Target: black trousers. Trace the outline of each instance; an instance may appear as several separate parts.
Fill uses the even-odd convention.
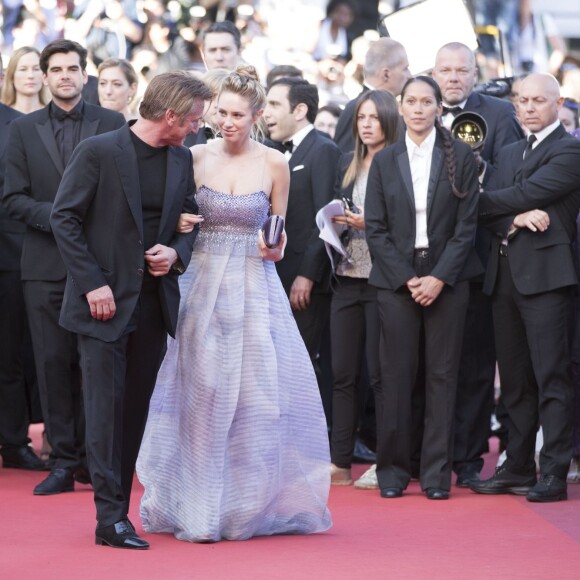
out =
[[[456,400],[454,454],[453,468],[456,474],[467,468],[480,472],[483,466],[483,454],[489,450],[488,443],[491,419],[494,405],[494,386],[496,361],[491,298],[483,294],[481,283],[473,282],[470,285],[470,294],[463,340]]]
[[[376,407],[377,418],[381,416],[380,406],[381,396],[381,379],[379,357],[379,347],[380,327],[375,287],[369,285],[367,279],[354,278],[339,276],[331,302],[330,324],[333,380],[331,452],[332,462],[337,466],[347,468],[351,466],[356,432],[362,409],[366,402],[366,392],[359,393],[360,385],[367,386],[360,379],[363,359],[366,358],[370,386],[378,403]]]
[[[31,334],[42,412],[48,439],[52,448],[51,457],[51,466],[55,468],[69,468],[74,470],[86,462],[86,456],[84,438],[85,428],[77,336],[61,327],[58,322],[64,293],[65,281],[35,281],[25,280],[23,285],[27,313]]]
[[[542,424],[544,441],[540,456],[540,467],[542,474],[553,474],[565,480],[572,455],[573,390],[570,372],[570,346],[573,318],[572,313],[573,301],[572,288],[568,287],[530,296],[520,294],[514,286],[509,265],[509,257],[500,257],[497,283],[493,296],[493,308],[496,348],[502,391],[502,399],[510,418],[510,424],[506,466],[509,471],[520,474],[535,473],[535,444],[538,422]]]
[[[321,345],[325,329],[328,322],[330,310],[330,294],[326,293],[312,293],[310,304],[305,310],[294,310],[293,313],[298,328],[306,347],[312,362],[317,379],[327,423],[330,425],[332,398],[331,390],[323,388],[327,382],[323,380],[320,359]]]
[[[451,483],[455,398],[460,355],[469,291],[468,282],[459,282],[453,287],[445,286],[436,301],[426,308],[416,304],[406,286],[396,292],[380,288],[377,293],[381,326],[381,344],[380,351],[382,382],[382,420],[378,429],[377,462],[377,477],[381,488],[391,487],[406,488],[411,478],[411,458],[413,434],[412,413],[412,393],[417,379],[422,330],[424,334],[425,415],[420,464],[420,482],[423,490],[432,487],[449,490]]]
[[[135,466],[146,423],[150,400],[166,347],[167,334],[157,288],[143,290],[126,334],[116,341],[108,343],[95,338],[79,335],[79,341],[85,393],[85,409],[87,429],[87,458],[94,490],[98,526],[104,527],[115,523],[127,517]]]
[[[25,365],[25,350],[28,331],[20,271],[1,271],[0,276],[0,343],[0,443],[1,448],[16,447],[27,445],[30,441],[28,437],[29,417]]]

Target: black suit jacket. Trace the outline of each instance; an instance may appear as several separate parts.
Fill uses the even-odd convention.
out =
[[[66,278],[66,269],[61,258],[51,230],[50,215],[55,197],[64,171],[64,167],[57,147],[47,106],[40,110],[21,117],[11,124],[9,132],[6,156],[5,187],[3,201],[11,217],[27,225],[22,254],[21,268],[23,280],[34,280],[57,281]],[[110,131],[120,127],[125,123],[124,117],[120,114],[85,102],[81,130],[81,140],[94,135]]]
[[[511,103],[494,97],[475,92],[470,95],[463,110],[478,113],[485,119],[488,127],[487,138],[480,156],[485,160],[495,166],[498,165],[500,152],[504,147],[521,139],[524,135],[516,116],[515,109]]]
[[[412,267],[416,233],[416,213],[411,171],[406,145],[404,139],[376,154],[370,167],[365,203],[366,237],[373,260],[369,283],[375,286],[396,291],[417,274]],[[461,142],[454,141],[457,164],[456,184],[458,189],[468,195],[461,199],[452,193],[445,162],[442,139],[438,134],[433,152],[428,190],[427,223],[430,255],[433,266],[431,274],[451,287],[457,282],[468,279],[484,271],[474,249],[474,240],[477,221],[478,187],[474,157],[469,147]]]
[[[23,224],[10,218],[4,206],[0,203],[0,271],[16,271],[20,270],[21,253],[25,227]],[[4,185],[5,159],[4,160],[8,133],[10,123],[22,115],[15,110],[0,103],[0,200],[2,196]]]
[[[568,134],[561,125],[523,158],[526,141],[522,140],[505,148],[501,154],[499,166],[490,183],[490,189],[480,195],[480,222],[494,234],[484,285],[484,292],[491,295],[494,289],[497,275],[499,245],[507,235],[515,215],[537,208],[542,209],[550,215],[550,227],[544,232],[533,232],[526,228],[520,230],[510,239],[508,248],[510,269],[515,287],[524,296],[552,290],[576,284],[577,278],[572,247],[576,234],[576,219],[580,202],[580,142]]]
[[[68,273],[60,320],[61,325],[68,330],[109,342],[116,340],[124,333],[137,304],[146,268],[144,256],[142,207],[137,158],[131,138],[129,124],[118,130],[88,139],[76,148],[65,172],[54,203],[51,218],[52,228]],[[176,234],[176,226],[181,212],[197,213],[197,207],[194,200],[193,164],[189,150],[184,147],[169,147],[167,154],[167,175],[158,243],[172,247],[176,250],[183,265],[189,264],[196,230],[190,234]],[[175,331],[180,297],[177,272],[173,271],[159,279],[159,291],[167,330],[173,336]],[[116,316],[105,322],[92,318],[85,293],[106,285],[111,287],[117,307]]]
[[[334,187],[341,154],[337,146],[329,139],[313,129],[307,135],[293,153],[289,161],[290,175],[290,185],[285,227],[288,240],[283,260],[276,263],[277,270],[286,291],[289,292],[294,279],[300,275],[312,280],[316,283],[313,291],[328,291],[327,285],[330,272],[330,266],[323,242],[319,237],[319,230],[315,222],[316,212],[334,198]]]

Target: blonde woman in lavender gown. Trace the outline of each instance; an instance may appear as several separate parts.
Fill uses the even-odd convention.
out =
[[[269,213],[285,216],[289,185],[289,169],[284,155],[251,139],[266,99],[253,67],[240,67],[225,79],[218,101],[219,128],[223,138],[192,148],[200,216],[183,214],[179,227],[183,232],[202,220],[190,265],[180,281],[181,303],[176,340],[170,339],[151,404],[148,422],[136,470],[144,488],[140,511],[145,531],[173,533],[178,539],[195,542],[248,539],[252,536],[322,532],[332,525],[327,503],[330,482],[328,436],[316,379],[273,262],[283,258],[285,235],[277,247],[267,248],[260,230]]]

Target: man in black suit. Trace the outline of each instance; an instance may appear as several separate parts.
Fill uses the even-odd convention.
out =
[[[24,353],[29,341],[20,270],[20,260],[25,227],[20,223],[10,218],[2,205],[0,205],[0,246],[3,250],[0,254],[0,302],[3,306],[0,315],[0,394],[0,453],[3,467],[10,467],[34,470],[44,470],[48,467],[34,453],[29,445],[30,441],[28,437],[29,417],[26,390],[26,379]],[[0,103],[0,200],[2,196],[4,177],[4,158],[8,131],[10,123],[22,114]],[[0,57],[0,88],[3,75],[3,65]]]
[[[85,399],[87,453],[97,512],[96,544],[129,549],[146,549],[150,545],[138,536],[127,517],[135,465],[148,414],[149,402],[166,348],[167,332],[174,336],[179,304],[178,276],[189,262],[196,230],[188,234],[177,234],[176,229],[181,212],[195,213],[193,166],[190,152],[182,145],[187,134],[197,131],[206,100],[211,100],[211,90],[200,81],[183,72],[160,74],[151,81],[140,106],[141,119],[116,131],[86,140],[75,151],[60,185],[51,216],[51,224],[68,273],[60,320],[62,327],[78,334]]]
[[[482,292],[482,279],[478,278],[470,281],[470,296],[465,329],[457,392],[455,418],[454,470],[457,474],[456,484],[460,487],[467,487],[472,480],[477,480],[483,465],[483,455],[488,449],[491,416],[494,402],[495,354],[491,308],[491,300]],[[481,94],[473,91],[478,75],[474,53],[465,45],[455,42],[444,45],[437,53],[432,76],[441,88],[444,107],[442,118],[443,125],[450,128],[455,116],[463,111],[476,112],[484,118],[488,128],[486,140],[480,154],[482,160],[480,182],[489,178],[493,170],[489,165],[497,166],[500,150],[505,146],[521,139],[523,135],[512,104],[497,98]],[[490,233],[479,227],[476,238],[476,248],[483,263],[487,262],[490,240]]]
[[[329,315],[330,297],[328,284],[330,271],[330,264],[315,219],[317,211],[333,199],[334,189],[341,153],[334,143],[314,129],[313,125],[318,109],[318,91],[316,86],[298,78],[283,78],[275,81],[269,89],[264,115],[271,137],[274,141],[284,143],[286,157],[289,161],[291,176],[286,222],[288,242],[283,259],[276,263],[277,271],[288,294],[297,324],[314,365],[320,385],[320,370],[317,362],[322,334]],[[327,412],[329,404],[328,396],[322,396]]]
[[[519,104],[524,123],[531,132],[529,138],[504,148],[489,190],[480,195],[480,220],[494,235],[483,290],[492,297],[497,353],[503,399],[510,421],[507,458],[490,480],[471,482],[470,488],[479,493],[493,494],[510,493],[527,496],[528,501],[545,502],[567,499],[566,478],[572,452],[573,388],[570,376],[570,332],[572,298],[578,282],[572,247],[576,234],[576,219],[580,202],[580,142],[567,134],[558,119],[558,111],[562,104],[557,81],[549,74],[532,74],[522,82]],[[544,442],[540,455],[541,478],[536,484],[535,446],[538,418],[543,430]]]
[[[411,76],[408,59],[405,49],[400,43],[390,38],[381,38],[371,44],[365,56],[363,93],[369,90],[385,90],[398,97],[405,83]],[[352,131],[353,116],[359,96],[348,102],[340,116],[335,132],[334,140],[343,153],[351,152],[354,148],[354,141]]]
[[[65,167],[75,146],[86,137],[112,130],[125,124],[123,115],[82,102],[81,92],[86,79],[86,50],[76,42],[60,40],[51,43],[42,51],[40,62],[45,84],[52,94],[52,102],[44,108],[15,120],[10,127],[6,152],[5,186],[3,200],[10,216],[27,226],[22,254],[21,268],[26,308],[30,326],[42,408],[46,431],[51,445],[51,474],[35,488],[34,495],[49,495],[73,490],[75,474],[78,481],[89,482],[85,466],[84,421],[76,335],[59,327],[58,321],[65,284],[66,268],[60,256],[49,222],[50,212]]]

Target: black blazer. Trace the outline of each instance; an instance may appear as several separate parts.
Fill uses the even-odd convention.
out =
[[[371,285],[396,291],[417,274],[412,267],[416,232],[416,216],[412,177],[406,145],[404,139],[375,154],[370,169],[365,204],[366,237],[373,260],[373,265],[369,279]],[[456,182],[457,188],[468,195],[461,199],[453,195],[445,163],[442,138],[438,134],[433,152],[428,192],[427,222],[430,255],[433,263],[432,275],[450,286],[481,273],[483,269],[474,249],[474,242],[477,220],[478,185],[474,157],[469,147],[457,141],[453,142],[457,164]]]
[[[286,219],[287,244],[284,258],[276,264],[277,270],[286,291],[288,293],[294,280],[298,274],[316,282],[314,291],[328,291],[328,282],[330,271],[330,266],[323,242],[319,237],[319,231],[315,219],[317,211],[333,199],[335,182],[341,154],[337,146],[329,139],[313,129],[308,134],[293,153],[289,161],[290,175],[290,186]]]
[[[65,278],[66,270],[53,237],[49,220],[52,207],[64,170],[54,135],[47,107],[19,118],[10,125],[6,155],[5,185],[3,199],[10,216],[27,225],[22,254],[21,268],[23,280],[34,280],[57,281]],[[121,127],[125,122],[124,117],[120,114],[85,102],[81,130],[81,140]]]
[[[55,200],[50,222],[59,248],[69,273],[59,323],[68,330],[110,342],[119,338],[125,330],[139,298],[145,270],[143,239],[143,221],[137,157],[132,143],[129,126],[126,125],[118,130],[88,139],[76,148],[65,172]],[[197,213],[197,207],[194,200],[193,162],[189,150],[184,147],[169,147],[167,155],[167,176],[158,243],[172,247],[176,250],[183,265],[188,266],[197,229],[190,234],[178,234],[174,232],[181,212]],[[159,278],[159,290],[167,331],[174,336],[180,298],[177,271]],[[115,299],[117,310],[113,319],[104,322],[95,319],[91,316],[85,293],[106,285],[110,285]]]
[[[534,209],[542,209],[550,214],[550,227],[544,232],[533,232],[526,228],[517,231],[516,235],[510,239],[508,248],[510,269],[516,289],[523,295],[529,295],[577,284],[577,278],[572,247],[576,234],[576,219],[580,205],[580,142],[568,134],[561,125],[522,159],[526,141],[522,140],[503,149],[497,170],[492,178],[489,190],[480,194],[480,223],[493,233],[492,246],[484,283],[484,292],[491,295],[494,289],[497,275],[499,245],[507,235],[514,218],[517,214]]]
[[[470,95],[463,110],[478,113],[485,119],[488,127],[488,135],[481,153],[481,158],[497,167],[500,152],[504,147],[521,139],[524,135],[516,116],[515,109],[511,103],[492,96],[485,95],[475,92]]]
[[[7,211],[1,203],[0,205],[0,271],[19,271],[23,239],[25,230],[25,226],[20,222],[10,218]],[[4,183],[5,161],[5,153],[9,126],[11,122],[22,115],[21,113],[0,103],[0,199],[2,198]]]

